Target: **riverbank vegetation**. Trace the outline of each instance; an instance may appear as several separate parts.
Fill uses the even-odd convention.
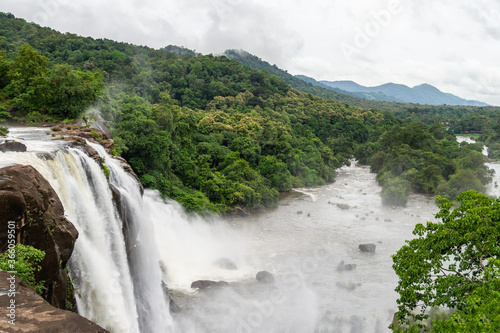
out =
[[[3,50],[0,56],[1,91],[0,118],[14,118],[32,123],[75,118],[91,108],[111,124],[117,152],[127,159],[146,187],[158,189],[162,194],[178,201],[191,211],[225,213],[236,207],[251,209],[277,206],[278,192],[290,190],[294,187],[314,186],[333,181],[336,169],[351,162],[355,156],[361,163],[370,164],[383,188],[382,194],[384,202],[391,205],[404,205],[409,191],[442,195],[451,198],[464,189],[482,190],[489,177],[479,145],[458,144],[452,132],[446,130],[442,120],[443,113],[451,120],[453,108],[429,107],[429,112],[404,110],[404,105],[394,106],[391,112],[359,108],[338,100],[326,99],[295,89],[277,76],[245,66],[224,56],[202,55],[181,47],[170,46],[160,49],[61,33],[0,12],[0,44]],[[498,137],[498,110],[494,108],[465,108],[461,117],[455,119],[463,127],[477,110],[479,119],[470,120],[473,129],[482,131],[482,140],[489,143],[494,153]]]
[[[500,328],[500,262],[497,258],[500,254],[500,230],[498,226],[500,207],[500,199],[493,199],[473,191],[466,191],[457,197],[458,206],[446,199],[438,197],[440,211],[435,216],[440,219],[439,223],[418,224],[413,232],[416,237],[405,244],[393,257],[393,267],[400,280],[396,289],[399,294],[397,318],[398,325],[394,329],[399,332],[497,332]],[[454,314],[443,320],[435,320],[430,324],[425,325],[425,320],[429,318],[429,308],[444,308],[457,310]]]

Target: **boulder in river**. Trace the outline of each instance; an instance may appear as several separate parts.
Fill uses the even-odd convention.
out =
[[[236,265],[231,259],[224,257],[222,258],[221,258],[216,261],[215,261],[214,265],[220,268],[230,270],[237,270],[237,266]]]
[[[13,140],[5,140],[4,142],[0,143],[0,151],[3,152],[24,152],[28,149],[26,147],[23,143]]]
[[[201,290],[213,287],[225,287],[229,285],[228,282],[224,281],[220,281],[202,280],[198,280],[193,282],[192,281],[191,288],[196,288]]]
[[[359,250],[361,250],[363,252],[369,252],[374,253],[376,248],[376,245],[373,243],[369,243],[367,244],[360,244],[359,246]]]
[[[356,268],[356,264],[345,264],[343,260],[337,265],[337,271],[350,271]]]
[[[256,280],[261,283],[274,283],[275,280],[274,275],[267,271],[259,271],[256,275]]]

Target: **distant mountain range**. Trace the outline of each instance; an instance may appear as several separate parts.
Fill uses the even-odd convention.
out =
[[[486,106],[489,104],[473,100],[466,100],[452,94],[443,92],[431,85],[427,84],[418,85],[412,88],[405,85],[399,84],[389,83],[373,87],[368,87],[360,85],[352,81],[318,81],[323,85],[334,89],[339,92],[349,92],[355,94],[352,96],[382,101],[425,104],[432,105],[458,105],[481,106]]]
[[[258,70],[265,71],[272,75],[276,75],[296,89],[308,93],[328,99],[329,98],[335,99],[346,103],[368,109],[372,108],[384,110],[400,110],[415,107],[415,104],[462,106],[488,106],[488,104],[477,101],[466,100],[448,93],[444,93],[432,86],[427,84],[420,85],[413,88],[403,85],[390,83],[375,87],[364,87],[352,81],[318,81],[313,78],[302,75],[293,75],[275,65],[272,65],[258,57],[243,50],[235,50],[233,49],[224,51],[225,56]]]

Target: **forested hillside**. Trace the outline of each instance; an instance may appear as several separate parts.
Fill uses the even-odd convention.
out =
[[[460,177],[466,177],[476,189],[480,190],[489,177],[475,145],[458,145],[452,133],[446,132],[437,109],[425,112],[400,111],[407,120],[396,117],[391,113],[365,109],[332,99],[326,99],[296,90],[277,76],[251,68],[224,56],[202,55],[186,49],[172,46],[160,49],[60,33],[0,12],[0,42],[2,53],[0,58],[1,94],[0,112],[5,119],[10,117],[32,123],[76,118],[91,107],[99,111],[112,126],[117,153],[127,159],[145,186],[158,189],[164,195],[175,199],[194,211],[228,212],[236,207],[251,209],[277,206],[278,192],[298,187],[320,185],[334,180],[336,169],[347,163],[355,156],[363,163],[370,163],[384,187],[384,200],[390,204],[404,204],[406,194],[411,190],[453,196],[459,188]],[[484,109],[483,121],[477,124],[491,142],[498,139],[498,113]],[[458,125],[471,115],[465,108],[464,115],[456,118]],[[429,115],[430,119],[418,119],[418,114]],[[431,126],[410,119],[436,123]],[[475,163],[466,163],[471,157]]]
[[[364,108],[371,109],[394,111],[404,111],[408,109],[419,108],[433,108],[435,106],[400,102],[395,98],[383,93],[374,91],[368,92],[353,92],[333,87],[309,77],[301,75],[292,75],[274,65],[272,65],[258,57],[242,50],[226,50],[224,54],[229,58],[234,59],[245,65],[278,76],[293,87],[301,91],[325,98],[331,98],[346,102],[348,104]],[[481,111],[490,112],[496,112],[500,111],[500,107],[488,106],[481,107],[465,106],[465,109],[471,112]],[[462,106],[447,105],[443,107],[451,112],[462,109]]]

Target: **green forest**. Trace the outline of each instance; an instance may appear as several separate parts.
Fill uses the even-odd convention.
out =
[[[454,134],[466,130],[482,132],[481,140],[490,146],[490,157],[497,158],[500,151],[499,108],[441,107],[395,104],[388,110],[355,106],[359,101],[348,96],[349,105],[338,94],[329,96],[310,88],[306,82],[296,78],[291,82],[296,88],[283,80],[283,71],[257,70],[225,56],[202,55],[181,47],[170,46],[160,49],[62,33],[1,13],[0,18],[0,62],[1,90],[0,119],[35,123],[76,119],[89,109],[96,110],[111,124],[117,153],[127,159],[145,187],[157,189],[164,195],[180,202],[190,211],[226,213],[237,207],[249,210],[277,206],[279,192],[289,191],[293,188],[320,185],[334,181],[336,169],[354,160],[369,165],[383,187],[382,196],[384,203],[391,205],[405,205],[407,193],[414,192],[442,195],[451,199],[465,189],[484,191],[484,186],[490,179],[489,171],[484,165],[485,157],[481,154],[482,144],[458,144]]]
[[[228,214],[242,209],[246,211],[277,206],[279,193],[302,187],[317,186],[335,181],[336,169],[351,163],[368,164],[382,186],[381,199],[385,205],[405,206],[409,193],[421,193],[438,196],[440,224],[417,225],[414,233],[416,237],[393,256],[395,270],[400,279],[397,290],[400,294],[397,331],[406,324],[410,331],[419,332],[413,321],[426,319],[428,315],[413,313],[420,301],[429,307],[447,306],[459,310],[454,315],[435,325],[436,332],[453,332],[498,327],[498,319],[483,314],[498,313],[498,238],[499,202],[482,194],[492,175],[485,163],[489,159],[500,160],[500,107],[431,106],[364,100],[313,85],[251,56],[243,58],[233,51],[223,56],[203,55],[181,47],[173,46],[157,49],[108,40],[65,34],[15,18],[12,14],[0,13],[0,124],[22,122],[30,124],[59,123],[85,117],[89,111],[97,112],[110,124],[115,144],[113,151],[127,160],[145,187],[159,190],[163,196],[175,199],[190,211],[202,214]],[[456,134],[478,133],[474,144],[456,141]],[[482,154],[484,144],[490,149],[488,157]],[[6,135],[6,127],[0,127],[0,135]],[[451,259],[461,263],[448,265]]]

